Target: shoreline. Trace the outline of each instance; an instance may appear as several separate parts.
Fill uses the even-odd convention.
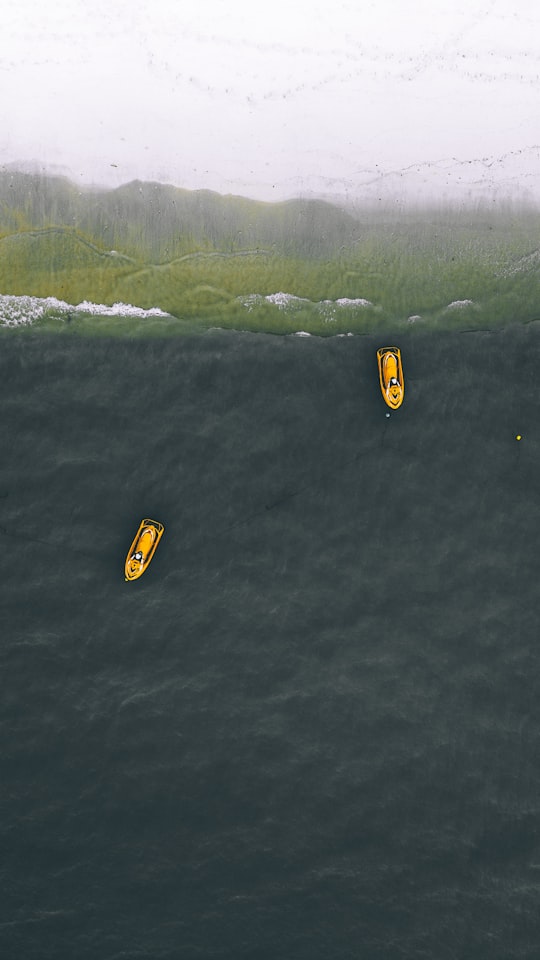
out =
[[[54,297],[19,296],[0,293],[0,330],[13,334],[41,333],[106,338],[160,339],[206,334],[216,330],[323,339],[328,339],[379,334],[384,337],[396,337],[410,332],[441,333],[483,331],[488,332],[540,321],[540,315],[504,317],[490,315],[486,307],[468,299],[453,302],[430,314],[399,317],[389,315],[380,306],[364,300],[327,300],[315,302],[291,294],[281,293],[269,295],[251,294],[221,308],[203,311],[197,316],[177,316],[158,307],[144,308],[127,303],[101,304],[86,301],[73,305]]]

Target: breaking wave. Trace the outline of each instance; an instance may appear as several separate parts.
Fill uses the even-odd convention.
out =
[[[28,325],[40,320],[46,315],[55,315],[69,320],[71,315],[84,313],[92,315],[145,318],[158,316],[165,317],[170,315],[158,308],[145,309],[120,302],[115,303],[111,306],[84,301],[76,305],[69,304],[54,297],[41,298],[30,296],[24,296],[4,295],[0,294],[0,326],[11,326]]]
[[[285,314],[300,325],[316,321],[319,330],[321,321],[325,324],[349,322],[353,325],[361,317],[378,321],[385,316],[385,308],[365,298],[353,298],[345,297],[316,301],[290,293],[281,291],[266,295],[255,293],[236,297],[235,301],[241,311],[253,312],[257,328],[263,329],[269,308]],[[54,297],[21,296],[0,294],[0,327],[13,327],[31,325],[46,318],[68,322],[76,319],[82,315],[139,319],[150,318],[172,318],[171,314],[157,307],[147,309],[123,302],[107,305],[85,300],[75,305]],[[435,321],[449,317],[478,317],[481,311],[481,304],[471,299],[453,300],[431,313],[404,315],[403,321],[410,324]],[[306,329],[298,329],[296,336],[310,336]],[[243,326],[241,320],[238,324],[239,330]]]
[[[240,303],[250,311],[269,303],[281,310],[293,311],[309,308],[313,309],[324,316],[326,320],[331,321],[336,319],[339,314],[344,308],[377,309],[371,301],[363,298],[341,298],[334,300],[313,301],[307,298],[280,291],[269,295],[253,294],[237,298]]]
[[[320,301],[313,301],[307,298],[284,292],[278,292],[270,295],[252,294],[237,299],[249,312],[268,304],[273,306],[280,310],[293,314],[305,310],[318,315],[328,322],[337,321],[347,311],[371,312],[382,313],[382,307],[365,298],[349,298],[345,297],[334,300],[327,299]],[[438,312],[442,315],[467,309],[478,309],[478,305],[471,299],[457,300],[440,307]],[[407,322],[412,323],[424,320],[424,316],[413,314],[404,318]]]

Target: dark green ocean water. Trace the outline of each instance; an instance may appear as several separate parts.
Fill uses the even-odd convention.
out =
[[[378,385],[375,352],[381,341],[371,336],[322,339],[217,332],[175,340],[102,340],[5,331],[0,338],[2,612],[0,955],[7,960],[502,960],[537,957],[540,943],[540,879],[539,382],[540,324],[490,332],[450,333],[409,330],[400,338],[406,382],[405,406],[387,419]],[[124,557],[142,517],[159,519],[167,528],[150,567],[140,582],[124,583]]]

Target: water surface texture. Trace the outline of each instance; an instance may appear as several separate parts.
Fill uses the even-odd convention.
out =
[[[388,419],[378,385],[375,352],[381,341],[371,336],[320,339],[219,332],[168,340],[101,340],[4,331],[0,341],[2,609],[1,954],[15,960],[360,960],[501,960],[536,957],[540,938],[540,839],[538,561],[538,371],[540,326],[534,323],[492,332],[433,333],[410,329],[400,338],[407,389],[403,408]],[[123,582],[124,557],[143,516],[164,522],[165,533],[146,575],[136,583]]]

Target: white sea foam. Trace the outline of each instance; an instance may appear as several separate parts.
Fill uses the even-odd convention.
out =
[[[309,305],[323,315],[324,319],[331,322],[336,319],[341,309],[346,308],[358,309],[373,308],[375,304],[364,298],[339,298],[335,300],[326,300],[314,302],[306,298],[281,291],[270,295],[252,294],[237,298],[239,302],[249,310],[267,303],[275,306],[281,310],[293,311]]]
[[[279,292],[274,294],[268,295],[264,298],[266,302],[274,304],[280,308],[287,308],[300,306],[311,302],[306,298],[299,297],[294,295],[282,292]]]
[[[353,307],[369,307],[374,306],[372,302],[364,298],[338,298],[335,302],[338,306]],[[327,302],[333,302],[331,301],[324,301]]]
[[[27,325],[39,320],[48,312],[67,317],[72,314],[83,313],[94,315],[144,318],[159,316],[165,317],[170,315],[157,308],[146,310],[132,305],[119,302],[111,306],[84,301],[77,305],[73,305],[53,297],[41,298],[29,296],[0,295],[0,326],[10,326]]]
[[[68,304],[53,298],[37,298],[25,296],[0,295],[0,326],[13,326],[30,324],[42,317],[46,310],[52,309],[60,312],[69,309]]]
[[[145,309],[121,302],[117,302],[110,306],[100,304],[96,304],[88,301],[84,301],[71,309],[75,311],[110,316],[126,316],[147,317],[160,316],[165,317],[171,315],[158,308]]]
[[[467,299],[462,300],[458,300],[454,301],[447,305],[446,310],[451,310],[464,308],[464,307],[473,305],[474,301]]]
[[[506,268],[498,273],[498,276],[506,278],[525,273],[530,270],[536,269],[540,264],[540,250],[536,250],[531,253],[521,258],[511,268]]]

